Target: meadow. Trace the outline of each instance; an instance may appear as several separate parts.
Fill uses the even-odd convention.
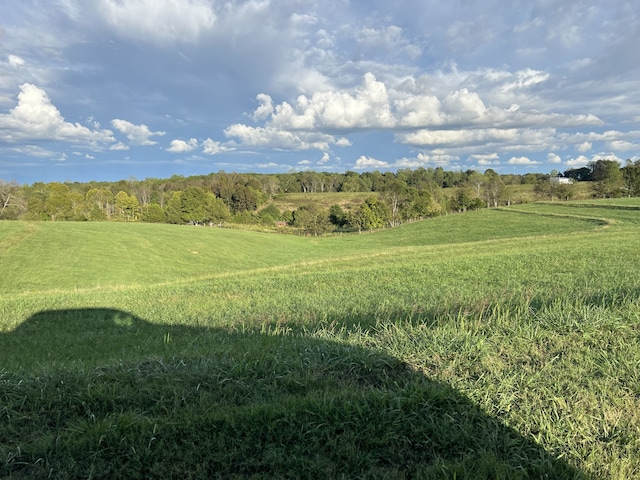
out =
[[[444,216],[377,232],[323,237],[303,237],[214,228],[128,223],[0,222],[0,478],[311,478],[626,479],[640,476],[640,199],[617,200],[530,204]]]

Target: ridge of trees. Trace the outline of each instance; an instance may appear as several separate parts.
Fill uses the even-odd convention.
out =
[[[319,234],[332,230],[366,230],[399,225],[405,222],[449,213],[508,204],[513,200],[504,193],[507,185],[530,184],[539,199],[571,199],[576,189],[570,182],[552,181],[553,177],[562,177],[578,182],[591,182],[593,197],[640,196],[640,161],[628,161],[624,167],[614,160],[597,160],[584,167],[548,174],[500,175],[490,168],[482,173],[474,170],[446,171],[442,167],[391,172],[352,172],[338,173],[309,171],[281,174],[247,174],[221,172],[189,177],[175,175],[167,179],[148,178],[144,180],[133,178],[116,182],[40,182],[22,186],[13,181],[0,180],[0,219],[100,221],[135,221],[178,224],[215,225],[230,223],[288,226],[300,232]],[[365,194],[360,205],[322,207],[312,201],[291,211],[279,211],[273,199],[284,193],[327,193],[331,192],[359,192]]]

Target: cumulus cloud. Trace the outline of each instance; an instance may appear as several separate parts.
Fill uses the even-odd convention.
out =
[[[385,130],[396,131],[396,142],[414,146],[456,146],[490,144],[518,145],[520,149],[533,149],[550,145],[559,128],[602,124],[601,120],[592,114],[564,114],[529,111],[514,103],[506,107],[487,104],[479,93],[466,87],[455,88],[441,95],[433,91],[434,80],[424,77],[406,79],[399,83],[388,85],[371,73],[365,73],[360,85],[353,89],[331,89],[318,91],[310,96],[300,94],[294,102],[274,103],[271,96],[264,94],[257,95],[259,105],[250,117],[260,125],[233,124],[224,131],[226,135],[247,146],[301,150],[312,148],[324,150],[330,145],[348,145],[348,137],[336,138],[335,132],[343,132],[347,135],[356,130]],[[506,92],[525,91],[548,80],[549,74],[536,70],[528,69],[513,73],[496,71],[483,72],[495,85],[496,99]],[[316,140],[310,141],[310,135],[316,136]]]
[[[242,124],[234,124],[224,130],[225,135],[229,138],[238,140],[244,146],[250,147],[269,148],[288,150],[307,150],[312,149],[323,150],[328,150],[330,145],[338,145],[341,141],[330,135],[317,132],[291,131],[269,127],[253,127]]]
[[[221,142],[214,141],[208,137],[202,144],[203,149],[203,153],[210,155],[214,155],[226,152],[233,151],[235,148],[222,145]]]
[[[383,161],[370,157],[364,156],[360,156],[356,161],[353,168],[357,170],[361,170],[373,168],[376,169],[380,169],[389,168],[391,165],[387,162]]]
[[[577,157],[569,160],[564,163],[569,167],[581,167],[586,166],[589,162],[590,160],[586,157],[583,155],[581,155]]]
[[[430,153],[420,152],[415,158],[401,158],[394,162],[393,166],[397,168],[405,168],[434,167],[432,166],[441,167],[450,167],[455,162],[459,160],[458,156],[447,154],[443,150],[437,149]]]
[[[116,142],[111,130],[92,129],[77,123],[67,122],[43,89],[28,83],[20,85],[20,92],[18,96],[18,104],[7,114],[0,114],[0,139],[7,142],[12,142],[28,140],[50,140],[93,145]]]
[[[633,143],[628,141],[620,140],[615,140],[607,143],[612,150],[621,151],[640,150],[640,143]]]
[[[547,154],[547,159],[548,163],[561,163],[562,161],[561,157],[558,155],[554,153],[551,152]]]
[[[477,162],[481,165],[494,165],[499,164],[499,155],[496,153],[489,154],[473,154],[468,157]]]
[[[184,153],[192,151],[198,147],[198,142],[196,138],[192,138],[187,141],[179,139],[171,140],[170,147],[165,150],[174,153]]]
[[[586,141],[577,146],[577,150],[582,153],[584,153],[590,150],[591,150],[592,146],[593,146],[591,142]]]
[[[162,131],[152,132],[147,125],[143,124],[137,125],[127,121],[119,119],[115,119],[110,122],[114,128],[126,136],[130,143],[131,144],[137,146],[147,146],[154,145],[158,142],[149,139],[153,136],[162,136],[166,133]]]
[[[513,165],[538,165],[542,162],[530,160],[528,157],[522,156],[518,157],[513,157],[508,160],[508,164]]]

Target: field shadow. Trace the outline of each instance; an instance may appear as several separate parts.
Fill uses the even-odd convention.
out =
[[[542,478],[583,479],[588,477],[494,417],[488,415],[457,390],[414,371],[398,359],[378,351],[295,334],[270,334],[214,329],[157,325],[117,309],[48,310],[34,315],[12,332],[0,334],[0,362],[22,349],[35,373],[0,371],[0,413],[0,478],[422,478],[525,479]],[[68,368],[85,354],[89,361]]]

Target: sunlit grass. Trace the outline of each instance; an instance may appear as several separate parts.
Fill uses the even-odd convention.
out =
[[[50,230],[48,224],[11,224],[11,238],[28,227],[37,230],[3,253],[2,276],[32,254],[46,272],[59,265],[34,248],[41,228],[58,249],[76,233],[86,257],[55,278],[22,279],[19,272],[0,300],[0,416],[0,476],[102,477],[259,478],[637,478],[640,474],[640,290],[638,211],[528,204],[517,209],[529,212],[487,211],[445,217],[377,233],[329,238],[306,238],[187,227],[132,228],[128,225],[75,226]],[[103,247],[118,245],[124,257],[111,256],[109,264],[90,247]],[[104,273],[100,288],[81,288],[73,277],[86,275],[86,287],[96,287],[94,269]],[[207,258],[194,263],[186,252],[197,242]]]

